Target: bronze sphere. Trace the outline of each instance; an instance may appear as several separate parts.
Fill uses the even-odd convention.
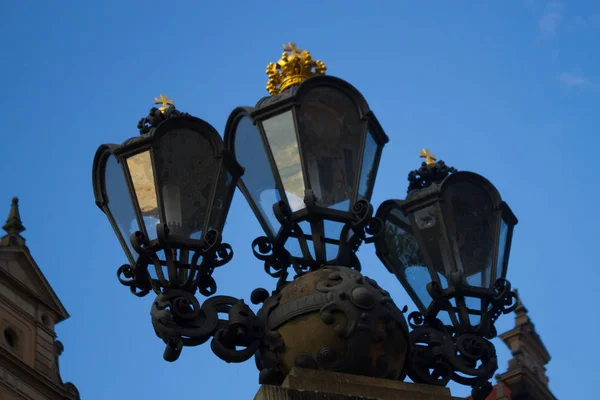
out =
[[[258,367],[261,371],[260,379],[261,383],[279,384],[294,366],[391,379],[402,379],[404,375],[404,366],[408,350],[408,327],[403,314],[394,303],[387,292],[373,280],[350,268],[339,266],[327,266],[298,277],[267,298],[259,314],[266,328],[264,342],[256,358]]]

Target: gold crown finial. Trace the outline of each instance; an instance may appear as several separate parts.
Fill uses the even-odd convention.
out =
[[[284,51],[280,60],[276,63],[270,63],[267,67],[266,72],[269,78],[268,83],[266,88],[273,97],[290,86],[296,85],[313,76],[318,75],[324,75],[326,70],[326,66],[321,60],[313,60],[311,55],[307,50],[298,49],[294,43],[288,42],[288,44],[283,46]]]
[[[429,151],[429,150],[424,148],[423,150],[418,153],[421,158],[425,158],[425,163],[428,165],[435,165],[437,160],[436,156]]]
[[[166,111],[169,107],[174,106],[174,101],[170,99],[169,100],[167,95],[160,94],[160,97],[158,98],[155,97],[155,104],[161,104],[161,106],[159,109],[164,115]]]

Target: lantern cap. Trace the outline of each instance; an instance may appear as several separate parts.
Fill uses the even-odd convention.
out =
[[[274,96],[282,92],[287,88],[301,83],[312,76],[324,75],[326,70],[326,66],[321,60],[313,60],[309,51],[297,48],[295,43],[288,42],[288,44],[283,46],[284,51],[280,60],[275,63],[271,62],[267,67],[266,72],[269,78],[266,88],[270,95]]]
[[[160,108],[153,107],[145,118],[140,119],[137,126],[140,132],[140,135],[144,135],[150,132],[151,129],[158,127],[158,125],[167,119],[178,116],[189,116],[190,114],[176,110],[173,99],[168,99],[168,96],[161,94],[158,98],[154,98],[156,105],[160,104]]]
[[[433,183],[439,184],[452,173],[456,173],[458,171],[453,167],[448,167],[442,159],[438,161],[435,155],[431,153],[428,149],[423,149],[419,154],[421,158],[426,159],[422,163],[419,169],[411,171],[408,176],[409,185],[408,188],[408,192],[425,188],[429,186]]]

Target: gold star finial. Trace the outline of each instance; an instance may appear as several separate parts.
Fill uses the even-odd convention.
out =
[[[430,152],[429,150],[424,148],[423,150],[419,152],[419,155],[421,158],[425,158],[425,163],[428,165],[435,165],[437,160],[435,155]]]
[[[174,101],[170,99],[169,100],[167,95],[160,94],[160,98],[155,98],[155,104],[161,104],[161,107],[158,109],[164,114],[166,111],[170,106],[174,106]]]

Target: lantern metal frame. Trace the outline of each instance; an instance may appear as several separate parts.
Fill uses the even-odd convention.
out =
[[[385,223],[389,220],[415,239],[423,262],[431,281],[425,286],[432,301],[425,307],[415,290],[404,274],[394,268],[388,245],[383,234],[375,242],[377,255],[389,271],[397,276],[403,287],[420,310],[409,314],[408,321],[412,330],[409,335],[411,352],[406,372],[414,382],[445,386],[450,380],[473,387],[473,398],[478,399],[485,398],[491,390],[490,380],[498,367],[495,348],[489,340],[497,335],[494,323],[499,316],[513,311],[517,304],[516,294],[512,292],[510,282],[505,279],[510,251],[513,229],[518,221],[506,203],[502,201],[497,189],[484,177],[470,172],[458,172],[453,168],[448,168],[442,160],[431,164],[423,163],[421,168],[409,174],[409,193],[406,200],[388,200],[381,204],[375,215]],[[448,261],[459,257],[458,249],[448,243],[448,226],[453,224],[451,210],[445,209],[443,196],[446,186],[460,181],[475,183],[485,187],[493,202],[496,221],[491,252],[490,287],[477,287],[466,284],[458,275],[446,281],[446,288],[442,286],[432,259],[427,251],[416,220],[412,213],[430,206],[435,206],[436,227],[441,232],[436,244],[446,249]],[[507,233],[502,260],[501,274],[497,277],[499,258],[501,219],[507,220]],[[465,298],[479,299],[481,310],[468,309]],[[445,324],[438,317],[441,311],[447,311],[452,325]],[[479,315],[479,323],[473,325],[469,315]],[[393,215],[392,211],[399,211],[407,220],[401,219]]]
[[[325,265],[344,265],[360,270],[360,263],[355,253],[363,242],[372,242],[374,237],[380,232],[381,224],[373,215],[373,209],[370,202],[383,148],[389,139],[362,95],[357,89],[344,80],[330,76],[314,76],[274,96],[268,96],[258,101],[255,107],[239,107],[234,109],[227,121],[224,138],[226,148],[236,158],[235,142],[238,124],[244,118],[249,118],[258,130],[261,141],[268,160],[280,201],[273,205],[274,215],[280,225],[279,230],[273,234],[242,179],[237,184],[262,227],[266,235],[255,239],[252,244],[254,255],[265,263],[265,270],[270,276],[279,278],[279,286],[286,282],[288,268],[292,266],[297,276]],[[353,184],[353,192],[350,201],[354,202],[347,211],[337,210],[319,205],[312,188],[307,170],[304,149],[298,125],[298,115],[305,97],[314,90],[322,88],[333,89],[351,101],[358,113],[361,126],[360,148],[356,149],[360,157]],[[286,112],[292,112],[292,116],[305,192],[303,200],[305,207],[296,211],[291,210],[273,153],[269,146],[267,136],[262,122]],[[372,135],[377,147],[372,169],[375,173],[371,180],[371,186],[364,197],[359,199],[361,172],[368,135]],[[326,238],[324,226],[326,220],[343,224],[339,238]],[[298,239],[302,257],[293,256],[284,246],[290,238]],[[335,257],[326,256],[325,244],[332,244],[340,246]],[[308,222],[311,232],[305,232],[300,224]],[[314,255],[310,251],[308,241],[314,246]]]
[[[162,136],[181,129],[189,129],[205,137],[211,144],[214,158],[221,161],[218,173],[228,173],[232,179],[227,192],[222,199],[224,211],[219,224],[223,227],[237,183],[244,170],[227,152],[217,131],[205,121],[170,107],[163,112],[155,108],[139,124],[140,136],[127,140],[121,145],[106,144],[100,146],[95,155],[93,166],[93,187],[97,206],[105,213],[131,263],[119,267],[117,274],[120,283],[130,288],[131,293],[141,298],[154,291],[157,296],[152,305],[151,311],[152,323],[156,333],[166,344],[164,358],[168,361],[175,361],[179,356],[183,347],[200,345],[212,337],[212,348],[214,353],[227,362],[242,362],[253,356],[260,342],[261,332],[255,315],[243,301],[229,296],[213,296],[201,305],[194,294],[197,290],[206,297],[213,295],[218,288],[212,274],[215,269],[229,262],[234,257],[231,245],[222,242],[221,232],[216,229],[209,230],[198,240],[172,235],[166,223],[166,214],[160,189],[156,194],[157,208],[160,214],[160,222],[156,224],[157,238],[150,241],[126,158],[151,150]],[[110,201],[106,187],[106,167],[110,157],[114,157],[121,167],[139,230],[125,239],[109,207]],[[209,221],[220,181],[217,176],[208,204],[206,221]],[[157,176],[158,169],[154,151],[149,151],[155,189],[160,188]],[[137,254],[136,259],[127,245],[128,239]],[[154,268],[157,277],[151,277],[148,268]],[[219,319],[219,314],[228,314],[228,320]]]

